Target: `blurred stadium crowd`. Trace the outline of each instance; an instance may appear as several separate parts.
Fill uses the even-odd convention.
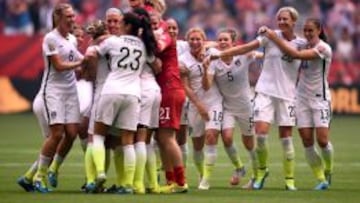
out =
[[[183,36],[187,29],[196,26],[204,28],[209,40],[215,39],[216,31],[222,27],[234,27],[238,29],[241,37],[240,42],[248,41],[255,38],[258,27],[262,25],[266,25],[275,28],[276,26],[274,17],[278,8],[285,5],[289,5],[295,7],[301,15],[301,17],[297,25],[297,30],[300,35],[303,22],[309,16],[321,18],[324,23],[324,27],[330,43],[335,53],[329,79],[330,84],[360,85],[360,0],[254,0],[250,1],[246,0],[166,0],[167,7],[166,17],[174,17],[179,23],[181,32],[180,36]],[[46,32],[51,29],[51,18],[52,8],[59,2],[69,2],[74,5],[78,13],[77,23],[84,24],[97,18],[102,18],[107,8],[112,7],[118,7],[124,10],[128,7],[127,0],[0,0],[0,32],[4,35],[17,35],[21,34],[30,35]],[[254,82],[259,70],[259,66],[255,64],[254,69],[250,75],[251,81]]]

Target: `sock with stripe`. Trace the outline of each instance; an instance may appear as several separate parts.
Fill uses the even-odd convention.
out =
[[[92,151],[94,163],[96,167],[97,175],[101,174],[105,174],[105,144],[104,146],[105,137],[101,135],[95,135],[97,134],[93,135],[93,149]]]
[[[85,154],[85,169],[86,181],[89,185],[89,183],[94,183],[96,178],[97,173],[96,172],[96,167],[93,161],[93,153],[92,155],[93,144],[91,143],[89,143],[86,149]]]
[[[311,168],[316,178],[320,181],[325,181],[324,169],[322,161],[320,156],[314,146],[310,146],[305,148],[305,157]]]
[[[217,146],[215,145],[206,145],[205,148],[205,160],[204,173],[203,178],[207,180],[209,180],[211,176],[213,169],[214,168],[217,156]]]
[[[147,153],[146,155],[147,149],[146,151],[146,146],[145,142],[138,142],[136,143],[135,144],[136,162],[136,163],[134,179],[134,187],[138,189],[144,189],[144,180],[145,168],[147,157]]]
[[[233,143],[231,146],[227,147],[225,147],[225,150],[227,154],[235,168],[236,169],[242,168],[244,166],[241,160],[237,149]]]

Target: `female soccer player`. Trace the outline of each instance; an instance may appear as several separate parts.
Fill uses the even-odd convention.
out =
[[[93,160],[93,153],[92,155],[93,145],[92,138],[94,130],[95,108],[98,102],[103,85],[107,76],[109,72],[108,67],[108,63],[105,57],[102,57],[92,62],[93,58],[91,58],[96,52],[96,46],[97,40],[108,33],[104,21],[95,21],[88,25],[85,31],[92,37],[93,41],[91,45],[87,49],[85,55],[89,57],[86,68],[90,75],[95,78],[94,85],[95,88],[94,93],[93,101],[91,109],[89,121],[88,136],[88,141],[85,156],[85,162],[86,184],[84,188],[86,192],[95,192],[95,190],[99,188],[95,188],[96,170]]]
[[[241,179],[245,174],[245,168],[242,163],[233,142],[233,136],[236,121],[239,125],[241,130],[243,143],[249,154],[252,165],[253,173],[252,178],[245,188],[252,187],[252,181],[254,180],[257,168],[257,162],[254,141],[253,116],[251,98],[251,93],[248,76],[248,71],[249,65],[254,59],[262,57],[262,53],[255,52],[251,52],[245,55],[225,57],[212,62],[211,64],[204,64],[203,84],[206,91],[215,81],[223,97],[224,112],[221,136],[227,153],[235,166],[235,170],[230,181],[230,185],[238,185]],[[214,165],[217,154],[217,141],[218,137],[207,137],[206,141],[205,166],[205,171],[209,171],[203,179],[202,184],[204,188],[209,188],[209,184],[210,174]],[[217,40],[219,49],[224,50],[232,47],[236,41],[237,35],[236,30],[232,29],[223,29],[218,33]]]
[[[257,177],[253,185],[253,189],[262,189],[266,178],[269,174],[268,169],[268,158],[267,139],[271,124],[273,123],[279,126],[279,135],[283,148],[283,164],[285,176],[285,188],[292,191],[296,190],[294,177],[295,161],[295,153],[292,140],[292,128],[295,124],[295,89],[298,72],[301,61],[282,53],[281,51],[274,43],[264,36],[258,36],[258,38],[248,43],[231,48],[222,52],[218,55],[210,58],[215,58],[243,54],[260,47],[264,47],[265,53],[263,67],[262,71],[255,88],[256,95],[254,100],[255,106],[254,111],[255,131],[257,139],[257,144],[256,148],[259,161],[259,167],[257,173]],[[295,35],[294,30],[295,24],[298,18],[298,12],[292,7],[283,7],[278,10],[276,17],[279,29],[276,32],[278,36],[288,41],[293,46],[299,49],[303,48],[306,42]]]
[[[331,176],[333,169],[333,148],[329,138],[329,125],[331,117],[331,97],[327,77],[329,72],[332,56],[332,51],[330,46],[326,41],[326,36],[319,19],[310,18],[306,20],[303,30],[305,38],[307,39],[307,49],[301,50],[297,50],[290,46],[283,40],[278,37],[274,31],[267,29],[263,30],[266,36],[270,39],[283,51],[290,56],[294,58],[303,60],[296,95],[296,110],[297,124],[305,149],[305,156],[316,177],[319,182],[314,190],[326,190],[331,182]],[[319,154],[314,146],[314,133],[316,136],[316,140],[322,151],[322,158]],[[323,165],[324,160],[325,166]]]
[[[188,154],[187,137],[189,132],[188,131],[188,114],[189,102],[187,98],[186,99],[182,108],[181,117],[180,129],[177,133],[176,137],[182,153],[184,165],[186,167],[187,158]],[[170,18],[166,20],[166,21],[168,29],[168,32],[172,39],[176,41],[176,46],[178,59],[183,53],[188,52],[190,48],[188,42],[183,40],[179,40],[178,37],[179,30],[178,25],[175,19]]]
[[[182,107],[185,100],[185,93],[181,82],[176,47],[176,41],[171,38],[166,28],[165,30],[158,22],[155,27],[152,21],[153,30],[156,34],[159,51],[157,55],[162,62],[162,72],[156,76],[157,81],[161,89],[162,98],[159,115],[159,128],[156,135],[156,140],[159,145],[163,164],[166,175],[167,182],[171,184],[163,188],[165,192],[187,192],[188,188],[185,178],[185,171],[180,148],[177,143],[176,138],[176,131],[178,131],[180,127],[181,113]],[[151,15],[156,15],[160,19],[160,14],[153,10]]]
[[[206,178],[204,168],[204,154],[203,149],[205,140],[211,137],[217,137],[221,129],[222,118],[223,114],[222,97],[216,85],[214,84],[210,86],[207,91],[202,88],[202,79],[204,72],[202,65],[203,58],[206,54],[206,50],[204,48],[204,42],[206,38],[204,31],[199,28],[192,28],[187,32],[186,37],[190,47],[190,51],[185,53],[179,58],[181,75],[186,94],[190,101],[189,112],[189,124],[192,129],[193,150],[194,162],[201,178],[201,180],[198,189],[208,189],[208,186],[203,185],[203,179]]]
[[[74,24],[75,15],[72,7],[68,4],[57,4],[53,11],[54,25],[54,30],[45,35],[42,46],[44,57],[46,67],[44,73],[41,87],[39,92],[44,102],[46,118],[50,129],[50,136],[44,141],[38,163],[37,171],[33,178],[33,182],[35,190],[44,193],[49,192],[47,185],[47,172],[53,181],[49,181],[55,188],[57,184],[57,171],[60,165],[63,161],[66,155],[71,148],[72,144],[78,133],[78,125],[80,117],[79,110],[79,103],[77,98],[76,83],[75,75],[73,69],[81,65],[82,61],[82,55],[77,51],[75,38],[70,32]],[[48,166],[53,159],[51,166]]]
[[[97,186],[101,185],[105,182],[106,178],[104,167],[105,155],[104,140],[110,125],[114,124],[114,126],[120,129],[121,138],[124,154],[124,188],[117,193],[127,194],[133,192],[133,184],[136,161],[136,156],[134,146],[134,134],[137,128],[141,94],[140,78],[140,74],[146,61],[153,62],[154,58],[154,50],[156,50],[156,42],[151,29],[150,23],[146,21],[146,17],[139,15],[134,12],[125,13],[121,28],[124,34],[119,37],[113,36],[108,38],[101,42],[97,50],[101,56],[110,55],[111,59],[111,70],[104,84],[96,110],[95,129],[93,139],[93,153],[97,174],[96,182]]]

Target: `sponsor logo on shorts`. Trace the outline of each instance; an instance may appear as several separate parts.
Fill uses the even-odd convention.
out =
[[[254,115],[257,116],[259,115],[259,109],[255,109],[257,110],[254,110]]]
[[[58,114],[54,111],[50,113],[51,118],[54,119],[55,119],[57,115]]]

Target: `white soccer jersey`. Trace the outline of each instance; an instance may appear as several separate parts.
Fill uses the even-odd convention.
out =
[[[215,83],[213,83],[213,84],[208,91],[205,91],[202,87],[202,81],[203,71],[202,62],[197,61],[191,54],[190,52],[187,52],[180,56],[179,60],[183,65],[184,63],[185,68],[189,70],[189,79],[190,85],[192,88],[197,97],[203,101],[207,106],[211,105],[215,103],[221,103],[222,101],[222,97]]]
[[[318,54],[319,58],[312,60],[304,61],[301,69],[301,73],[297,89],[297,95],[303,97],[307,99],[321,99],[330,101],[330,91],[327,79],[329,72],[332,56],[332,51],[330,46],[324,41],[320,40],[320,42],[312,49]]]
[[[188,42],[183,40],[177,40],[176,46],[177,50],[177,54],[179,58],[183,53],[188,52],[189,52],[190,48]]]
[[[48,57],[54,55],[58,55],[62,61],[69,62],[73,62],[77,61],[83,57],[77,49],[76,44],[77,44],[76,39],[73,35],[70,34],[65,38],[59,33],[57,29],[55,29],[50,32],[46,34],[43,40],[42,47],[43,55],[45,63],[45,68],[42,80],[42,83],[40,91],[43,91],[55,93],[72,93],[76,92],[76,80],[74,71],[72,70],[61,71],[61,72],[55,70]]]
[[[285,54],[280,50],[276,44],[275,44],[265,36],[258,36],[257,39],[262,47],[264,47],[264,57],[263,68],[255,88],[255,91],[271,96],[282,99],[292,101],[295,99],[295,90],[298,73],[299,68],[302,60],[294,59]],[[304,39],[297,37],[289,42],[292,46],[298,48],[296,49],[301,49],[305,46],[306,42]],[[280,30],[275,30],[276,33],[280,38],[285,40]]]
[[[160,88],[157,82],[153,71],[149,64],[147,64],[145,63],[143,70],[140,75],[141,81],[141,91],[143,91],[143,92],[151,89],[152,90],[160,90]]]
[[[99,57],[96,71],[95,88],[102,87],[110,71],[110,63],[109,65],[110,56],[108,55],[103,56],[105,57]],[[92,52],[96,52],[96,45],[92,45],[87,48],[86,53]]]
[[[224,105],[224,109],[233,112],[247,112],[250,110],[251,106],[250,102],[251,98],[251,93],[249,81],[248,76],[248,69],[249,65],[254,59],[248,56],[244,55],[240,55],[234,57],[232,61],[229,65],[224,62],[220,59],[213,61],[210,65],[209,70],[209,74],[214,75],[214,79],[222,95],[224,100],[223,105]]]
[[[140,80],[140,74],[142,71],[147,58],[147,55],[144,44],[139,38],[133,36],[127,35],[123,35],[121,36],[112,36],[103,41],[97,48],[100,55],[104,56],[109,55],[110,59],[110,68],[111,70],[106,80],[102,90],[101,95],[110,94],[121,94],[134,95],[140,99],[141,95]]]

